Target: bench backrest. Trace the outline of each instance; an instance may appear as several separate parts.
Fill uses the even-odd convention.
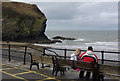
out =
[[[69,66],[73,68],[78,68],[86,70],[93,71],[95,68],[95,64],[94,63],[90,63],[81,61],[76,61],[67,59],[57,58],[56,56],[56,64],[60,66]]]
[[[75,61],[75,63],[74,63],[76,68],[80,68],[86,70],[90,70],[91,71],[95,69],[95,64],[94,63],[90,63],[81,61]]]
[[[37,61],[41,62],[42,60],[42,56],[40,55],[32,55],[32,61],[36,61],[39,62]]]
[[[74,65],[74,61],[73,60],[65,59],[57,58],[56,61],[57,59],[57,64],[60,66],[68,66],[73,67]]]
[[[42,56],[42,63],[52,63],[52,57],[48,56],[50,57],[46,56]]]
[[[34,62],[47,63],[52,63],[52,57],[45,56],[39,55],[32,55],[32,61]]]

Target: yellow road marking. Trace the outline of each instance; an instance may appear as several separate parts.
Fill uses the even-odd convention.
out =
[[[16,69],[21,69],[22,70],[29,71],[31,70],[24,69],[14,66],[6,64],[4,64],[4,65],[12,67]]]
[[[14,75],[20,75],[30,73],[32,73],[32,71],[28,71],[30,72],[25,72],[13,74]]]
[[[13,68],[3,68],[5,69],[0,69],[1,70],[6,70],[15,69]]]
[[[32,71],[25,69],[17,67],[11,65],[5,64],[1,64],[3,65],[10,66],[14,68],[15,69],[19,69],[24,70],[29,72],[18,73],[16,74],[9,74],[14,76],[17,75],[27,73],[31,72],[42,76],[47,77],[47,79],[51,79],[50,78],[54,79],[58,81],[61,81],[55,78],[51,77],[50,77],[40,73],[35,72],[37,71]]]
[[[4,65],[6,64],[1,64]]]
[[[10,65],[4,64],[4,65],[13,67],[14,68],[20,69],[23,70],[30,72],[32,72],[39,75],[49,78],[52,78],[50,77],[40,73],[35,72],[37,71],[32,71],[25,69],[24,69],[17,67]],[[54,79],[55,79],[55,78],[54,77]]]
[[[0,71],[5,70],[15,69],[13,68],[6,68],[4,69],[0,69]]]
[[[16,78],[21,79],[25,81],[29,81],[25,79],[14,75],[6,72],[5,71],[1,71],[6,74],[7,74]]]
[[[24,70],[29,72],[30,70],[20,68],[10,65],[5,64],[6,66],[10,66],[18,69]],[[31,71],[34,73],[48,78],[50,77],[43,74],[39,73],[38,73],[35,71]]]
[[[54,78],[48,77],[50,78],[46,78],[42,80],[36,80],[38,81],[42,81],[52,79],[57,81],[61,81],[59,80]]]
[[[51,77],[40,80],[36,80],[38,81],[42,81],[51,79],[55,79],[53,78],[49,78]]]
[[[35,71],[33,71],[33,73],[43,76],[48,78],[52,78],[50,77],[40,73],[38,73]]]

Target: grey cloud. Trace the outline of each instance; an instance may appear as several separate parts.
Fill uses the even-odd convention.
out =
[[[97,2],[91,3],[87,3],[79,2],[81,3],[69,2],[70,3],[66,2],[60,2],[56,3],[50,2],[51,3],[38,2],[40,3],[36,3],[39,7],[45,14],[46,15],[48,20],[47,23],[48,28],[47,26],[48,31],[50,29],[56,29],[56,30],[61,28],[61,30],[68,29],[68,30],[71,29],[71,30],[78,29],[85,29],[89,30],[90,29],[94,29],[99,30],[99,29],[103,30],[112,29],[110,30],[116,29],[118,28],[117,24],[118,20],[118,10],[117,12],[118,8],[117,3],[113,2],[101,2],[103,3]]]
[[[62,3],[64,2],[57,3],[53,2],[55,3],[37,3],[39,7],[39,9],[40,7],[42,11],[43,9],[43,13],[45,11],[47,18],[51,19],[52,21],[53,19],[60,20],[69,20],[74,18],[74,15],[78,14],[76,13],[77,9],[76,10],[77,4],[71,3],[64,3],[66,2]],[[47,6],[44,6],[45,5]]]

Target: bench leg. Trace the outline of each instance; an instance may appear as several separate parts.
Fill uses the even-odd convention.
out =
[[[93,72],[92,81],[101,81],[100,78],[102,77],[98,74],[100,73]],[[103,79],[102,81],[104,81]]]
[[[42,62],[42,64],[41,68],[45,68],[44,64]]]
[[[33,65],[36,65],[39,70],[39,63],[33,62],[32,64],[31,62],[30,69],[31,70]]]
[[[80,69],[79,78],[83,78],[84,72],[85,71],[81,70]]]
[[[32,67],[32,63],[30,66],[30,71]]]
[[[55,69],[53,67],[52,75],[54,75]]]
[[[63,76],[65,74],[63,70]]]
[[[53,69],[52,74],[53,76],[55,71],[56,71],[56,67],[54,65]]]
[[[56,70],[55,76],[57,76],[57,74],[59,71],[60,70]]]
[[[63,67],[60,67],[61,76],[62,75],[64,75],[64,71],[67,69]]]
[[[102,77],[102,81],[104,81],[104,76],[102,74],[101,79]]]
[[[56,67],[55,72],[56,70],[55,76],[57,76],[57,74],[60,70],[61,68],[60,67]]]

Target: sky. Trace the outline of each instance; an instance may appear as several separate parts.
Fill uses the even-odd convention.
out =
[[[47,18],[47,25],[46,29],[49,30],[118,30],[118,3],[116,2],[28,2],[26,3],[36,4],[40,10],[44,13]],[[21,0],[23,1],[25,0]]]

